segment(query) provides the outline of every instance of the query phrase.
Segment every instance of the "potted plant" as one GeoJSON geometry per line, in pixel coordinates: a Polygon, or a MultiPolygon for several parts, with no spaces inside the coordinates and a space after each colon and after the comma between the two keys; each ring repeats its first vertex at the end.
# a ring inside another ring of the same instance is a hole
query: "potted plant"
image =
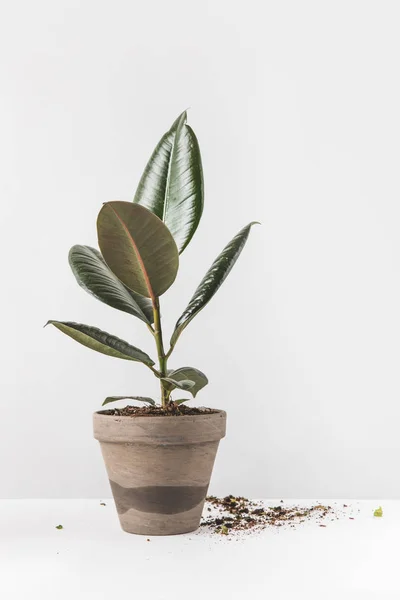
{"type": "Polygon", "coordinates": [[[88,246],[76,245],[70,249],[69,262],[79,285],[103,303],[134,316],[143,322],[154,339],[158,358],[157,364],[147,353],[125,341],[94,327],[78,323],[52,320],[47,322],[83,345],[109,356],[141,363],[151,370],[160,383],[159,405],[152,397],[116,396],[106,398],[102,405],[124,398],[140,401],[144,406],[129,406],[124,409],[105,409],[94,414],[94,437],[99,440],[122,528],[128,532],[149,535],[164,535],[188,532],[198,528],[219,442],[225,436],[226,414],[223,410],[188,407],[179,395],[180,390],[189,391],[193,398],[208,382],[206,375],[195,367],[170,367],[170,360],[178,339],[190,322],[208,303],[224,281],[244,247],[253,223],[246,226],[228,243],[209,269],[177,322],[167,348],[163,336],[160,309],[160,298],[175,281],[179,264],[179,256],[191,240],[199,224],[203,209],[203,174],[198,142],[184,112],[164,135],[156,147],[144,171],[133,202],[114,201],[103,204],[97,219],[99,251],[88,246]]]}

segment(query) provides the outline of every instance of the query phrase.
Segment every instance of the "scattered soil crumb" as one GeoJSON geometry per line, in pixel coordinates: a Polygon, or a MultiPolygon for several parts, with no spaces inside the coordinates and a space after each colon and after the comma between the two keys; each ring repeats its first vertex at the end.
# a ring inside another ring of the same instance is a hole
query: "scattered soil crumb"
{"type": "Polygon", "coordinates": [[[145,540],[148,542],[152,541],[148,538],[145,540]]]}
{"type": "Polygon", "coordinates": [[[133,417],[148,416],[163,416],[168,417],[175,416],[196,415],[213,414],[217,412],[215,409],[207,408],[189,407],[183,404],[178,405],[171,401],[165,409],[160,406],[153,406],[149,405],[143,406],[135,406],[129,405],[123,408],[116,408],[100,411],[100,414],[115,416],[129,416],[133,417]]]}
{"type": "Polygon", "coordinates": [[[102,502],[100,502],[100,506],[106,506],[106,503],[102,502]]]}
{"type": "Polygon", "coordinates": [[[337,509],[319,503],[309,507],[304,507],[291,505],[285,506],[282,499],[278,506],[267,506],[261,501],[250,500],[241,496],[229,495],[223,498],[212,496],[207,497],[206,509],[200,527],[207,528],[217,534],[230,536],[240,532],[255,532],[271,527],[278,528],[284,526],[295,527],[307,521],[314,521],[321,527],[328,526],[320,521],[328,519],[332,521],[334,516],[338,519],[337,509]]]}

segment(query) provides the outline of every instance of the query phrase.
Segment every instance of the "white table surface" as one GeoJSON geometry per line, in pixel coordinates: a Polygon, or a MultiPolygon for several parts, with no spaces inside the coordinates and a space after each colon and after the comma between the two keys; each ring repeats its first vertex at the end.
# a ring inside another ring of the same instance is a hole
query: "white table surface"
{"type": "MultiPolygon", "coordinates": [[[[313,599],[400,600],[400,501],[341,501],[317,500],[340,508],[343,503],[351,505],[338,520],[326,521],[327,527],[322,529],[315,520],[293,528],[267,529],[259,534],[228,538],[204,531],[179,536],[147,538],[124,533],[120,529],[113,502],[105,498],[106,506],[100,506],[100,500],[0,500],[0,599],[5,600],[73,600],[134,599],[145,600],[250,599],[292,600],[313,599]],[[383,518],[373,518],[372,511],[379,505],[384,506],[383,518]],[[64,530],[55,529],[57,524],[63,524],[64,530]]],[[[275,506],[280,500],[269,500],[266,504],[275,506]]],[[[313,503],[298,500],[304,506],[313,503]]]]}

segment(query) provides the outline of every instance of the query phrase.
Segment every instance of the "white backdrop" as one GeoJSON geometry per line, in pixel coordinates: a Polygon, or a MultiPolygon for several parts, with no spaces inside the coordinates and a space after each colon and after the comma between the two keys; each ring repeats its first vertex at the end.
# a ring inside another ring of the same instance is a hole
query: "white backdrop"
{"type": "Polygon", "coordinates": [[[400,417],[400,252],[399,227],[400,165],[399,3],[387,1],[286,2],[215,0],[95,1],[41,0],[3,3],[0,25],[1,96],[0,161],[2,304],[1,346],[0,497],[105,497],[110,494],[97,442],[92,439],[91,416],[107,394],[155,394],[158,384],[146,367],[97,355],[43,324],[50,318],[92,323],[150,352],[153,344],[143,323],[97,302],[77,286],[67,263],[67,252],[73,243],[96,244],[95,219],[103,201],[131,199],[144,166],[157,140],[185,107],[201,144],[206,184],[205,212],[199,231],[182,257],[177,283],[162,299],[164,319],[168,334],[212,260],[235,233],[251,220],[259,220],[237,265],[213,301],[182,335],[172,366],[193,365],[207,372],[211,384],[198,397],[199,403],[228,410],[228,436],[221,445],[211,489],[216,494],[233,493],[259,497],[399,497],[400,417]]]}

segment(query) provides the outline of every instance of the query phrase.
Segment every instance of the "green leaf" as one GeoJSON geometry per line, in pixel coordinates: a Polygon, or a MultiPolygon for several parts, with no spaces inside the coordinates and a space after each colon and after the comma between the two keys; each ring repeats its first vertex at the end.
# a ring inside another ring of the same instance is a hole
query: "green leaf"
{"type": "Polygon", "coordinates": [[[191,367],[181,367],[181,368],[168,372],[168,378],[169,378],[175,381],[180,382],[187,380],[191,381],[195,384],[189,388],[190,393],[196,398],[197,393],[208,384],[208,380],[205,374],[199,370],[195,368],[191,367]]]}
{"type": "Polygon", "coordinates": [[[164,223],[156,216],[144,207],[130,202],[115,201],[104,204],[98,216],[97,225],[99,246],[106,262],[115,275],[130,289],[140,295],[151,298],[153,302],[167,290],[175,280],[179,264],[178,249],[170,232],[164,223]]]}
{"type": "Polygon", "coordinates": [[[86,291],[102,302],[112,307],[130,314],[137,317],[147,324],[153,324],[153,310],[151,300],[128,289],[114,274],[108,266],[101,254],[97,249],[83,245],[74,245],[69,252],[69,263],[79,285],[86,291]]]}
{"type": "Polygon", "coordinates": [[[95,327],[72,322],[63,322],[51,320],[45,325],[51,324],[74,340],[91,349],[106,355],[122,359],[141,362],[149,366],[154,365],[154,361],[144,352],[117,337],[107,333],[95,327]]]}
{"type": "Polygon", "coordinates": [[[156,147],[145,169],[140,181],[133,201],[146,207],[164,221],[174,237],[180,253],[185,249],[196,231],[202,214],[204,190],[201,157],[197,139],[192,129],[186,123],[187,115],[184,111],[174,123],[169,131],[165,133],[156,147]]]}
{"type": "Polygon", "coordinates": [[[179,381],[174,379],[170,377],[163,377],[159,379],[165,384],[166,389],[172,390],[176,388],[187,391],[191,391],[191,389],[195,386],[195,382],[190,380],[184,379],[183,379],[179,381]]]}
{"type": "Polygon", "coordinates": [[[248,238],[251,227],[258,222],[252,222],[241,230],[228,244],[213,263],[196,290],[187,307],[175,325],[175,329],[171,338],[171,346],[175,346],[178,339],[182,332],[190,322],[206,305],[211,299],[225,280],[238,258],[248,238]]]}
{"type": "Polygon", "coordinates": [[[375,509],[373,515],[374,513],[374,517],[382,517],[383,515],[383,510],[381,506],[378,507],[380,508],[375,509]]]}
{"type": "Polygon", "coordinates": [[[177,405],[181,405],[183,403],[188,401],[190,399],[186,398],[184,398],[182,399],[175,400],[172,402],[177,405]]]}
{"type": "Polygon", "coordinates": [[[131,399],[150,404],[151,405],[156,405],[155,401],[151,398],[147,397],[135,396],[126,396],[122,395],[124,396],[110,396],[106,398],[102,404],[102,406],[115,401],[123,399],[131,399]]]}

